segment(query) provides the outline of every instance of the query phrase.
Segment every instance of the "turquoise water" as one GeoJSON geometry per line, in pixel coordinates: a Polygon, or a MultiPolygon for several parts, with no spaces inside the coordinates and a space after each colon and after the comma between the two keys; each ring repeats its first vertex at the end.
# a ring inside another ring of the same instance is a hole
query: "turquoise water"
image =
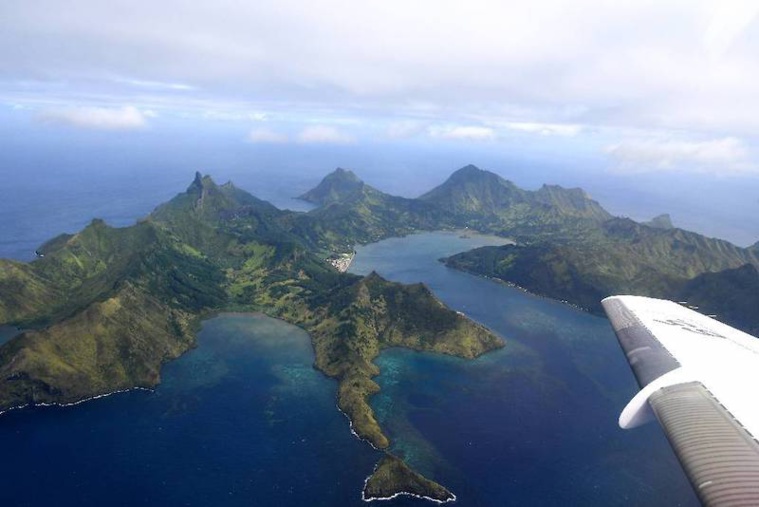
{"type": "MultiPolygon", "coordinates": [[[[381,392],[370,400],[397,453],[456,493],[461,506],[545,505],[697,505],[696,500],[657,425],[626,432],[618,429],[615,418],[637,388],[606,321],[512,288],[445,268],[436,259],[462,250],[503,240],[490,237],[461,238],[457,233],[430,233],[389,240],[359,248],[351,270],[364,273],[373,269],[393,280],[427,283],[443,301],[493,329],[508,340],[505,348],[472,361],[396,349],[383,352],[379,359],[381,392]]],[[[335,407],[336,383],[312,368],[313,353],[307,334],[294,326],[264,316],[225,314],[204,322],[197,348],[164,367],[163,382],[154,392],[132,391],[74,406],[16,410],[0,416],[0,444],[5,460],[0,487],[0,506],[154,506],[359,506],[362,483],[381,455],[351,435],[347,420],[335,407]]],[[[391,507],[428,504],[424,501],[403,498],[382,504],[391,507]]]]}
{"type": "Polygon", "coordinates": [[[459,497],[461,505],[484,506],[519,505],[699,505],[659,427],[654,424],[630,432],[619,429],[615,419],[638,388],[607,321],[558,302],[536,297],[511,287],[446,268],[435,259],[484,244],[498,244],[497,238],[462,238],[456,233],[439,232],[392,239],[360,248],[350,271],[361,274],[374,270],[392,281],[427,283],[446,304],[483,323],[506,339],[508,346],[473,361],[396,349],[384,352],[377,362],[382,372],[376,380],[383,389],[371,402],[394,443],[393,450],[405,456],[410,462],[452,489],[459,497]]]}
{"type": "Polygon", "coordinates": [[[0,501],[3,506],[144,506],[360,505],[360,489],[380,455],[350,435],[348,421],[335,407],[335,383],[312,368],[313,354],[306,332],[280,321],[261,316],[223,315],[205,322],[199,336],[199,347],[163,368],[163,382],[154,393],[138,391],[119,394],[75,406],[12,411],[0,416],[0,444],[4,457],[0,501]]]}

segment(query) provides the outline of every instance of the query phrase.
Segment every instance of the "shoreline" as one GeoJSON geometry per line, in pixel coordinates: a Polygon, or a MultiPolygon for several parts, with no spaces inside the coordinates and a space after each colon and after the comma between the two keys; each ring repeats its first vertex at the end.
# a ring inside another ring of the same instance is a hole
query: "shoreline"
{"type": "Polygon", "coordinates": [[[357,253],[355,249],[348,253],[343,253],[328,257],[325,261],[336,269],[338,272],[343,273],[347,272],[351,265],[357,253]]]}
{"type": "Polygon", "coordinates": [[[452,503],[458,500],[454,493],[450,492],[452,498],[444,500],[441,500],[434,498],[405,491],[400,491],[389,496],[385,497],[374,497],[368,498],[365,493],[368,482],[377,470],[376,470],[366,477],[362,491],[361,498],[363,502],[368,503],[376,501],[390,501],[401,496],[406,496],[429,501],[439,504],[452,503]]]}
{"type": "Polygon", "coordinates": [[[73,402],[65,403],[59,403],[55,402],[49,403],[44,402],[38,403],[30,403],[6,409],[0,411],[0,416],[9,412],[23,409],[41,407],[45,408],[50,407],[56,407],[65,408],[74,406],[119,394],[135,391],[145,391],[151,393],[155,392],[155,388],[149,388],[138,386],[135,387],[127,388],[101,394],[85,398],[73,402]]]}
{"type": "Polygon", "coordinates": [[[459,272],[468,274],[475,277],[491,281],[501,285],[516,289],[522,292],[538,298],[544,299],[562,304],[591,315],[596,316],[603,317],[603,315],[599,315],[579,305],[566,300],[559,299],[543,294],[532,291],[513,282],[486,275],[480,274],[474,271],[449,266],[445,261],[445,259],[440,259],[439,262],[449,269],[459,272]]]}
{"type": "MultiPolygon", "coordinates": [[[[368,444],[375,450],[381,452],[385,452],[385,450],[377,447],[370,441],[360,436],[354,429],[353,421],[349,415],[341,409],[336,402],[336,407],[338,411],[348,419],[349,423],[349,429],[352,435],[358,439],[359,441],[364,442],[368,444]]],[[[332,377],[327,376],[327,378],[335,379],[332,377]]]]}

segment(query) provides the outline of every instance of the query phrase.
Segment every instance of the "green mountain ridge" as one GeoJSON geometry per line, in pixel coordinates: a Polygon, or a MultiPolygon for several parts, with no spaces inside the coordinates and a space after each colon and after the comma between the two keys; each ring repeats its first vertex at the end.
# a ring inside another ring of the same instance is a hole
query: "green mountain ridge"
{"type": "Polygon", "coordinates": [[[178,244],[151,223],[145,221],[128,228],[112,228],[97,219],[82,231],[47,247],[45,256],[23,266],[21,274],[13,271],[19,264],[0,259],[0,269],[5,276],[0,284],[0,314],[3,322],[32,328],[0,348],[0,410],[23,405],[41,403],[66,403],[135,386],[150,387],[158,382],[160,364],[176,357],[193,345],[194,313],[199,315],[224,303],[226,296],[219,286],[224,277],[221,271],[200,256],[178,244]],[[10,289],[14,285],[40,291],[30,298],[27,290],[19,294],[10,289]]]}
{"type": "Polygon", "coordinates": [[[313,190],[300,197],[321,205],[307,214],[286,217],[287,228],[313,248],[323,252],[336,253],[348,252],[354,244],[374,242],[388,237],[404,235],[421,230],[432,230],[466,228],[515,238],[521,241],[531,241],[541,237],[564,236],[597,227],[599,223],[612,216],[580,189],[570,189],[546,185],[536,191],[526,191],[495,174],[470,165],[456,171],[442,184],[416,199],[393,196],[380,191],[366,184],[350,171],[339,169],[330,174],[313,190]]]}
{"type": "MultiPolygon", "coordinates": [[[[346,211],[332,209],[306,214],[282,211],[229,183],[221,185],[198,173],[188,189],[155,209],[148,218],[130,227],[114,228],[97,219],[77,234],[58,236],[39,248],[40,257],[29,264],[0,260],[0,323],[22,325],[29,330],[0,347],[0,410],[44,403],[65,404],[133,387],[153,387],[160,382],[160,367],[195,345],[195,333],[200,319],[216,311],[262,311],[303,327],[311,334],[318,369],[338,381],[338,405],[350,418],[354,432],[381,450],[390,444],[375,419],[367,398],[380,388],[370,379],[380,372],[372,361],[387,346],[402,346],[471,358],[503,345],[502,339],[444,306],[422,285],[407,286],[385,281],[375,273],[365,278],[339,273],[323,260],[323,251],[317,245],[353,244],[356,238],[380,237],[398,233],[390,222],[404,213],[419,221],[411,201],[386,195],[362,184],[346,211]],[[372,222],[378,230],[367,237],[367,229],[350,228],[352,219],[372,222]],[[341,228],[347,228],[351,237],[340,237],[341,228]],[[348,222],[339,221],[344,212],[348,222]]],[[[402,488],[409,477],[408,467],[391,467],[390,487],[402,488]]],[[[445,489],[426,479],[413,482],[439,491],[445,489]]]]}
{"type": "Polygon", "coordinates": [[[402,236],[420,230],[430,230],[455,227],[455,221],[449,210],[419,200],[393,196],[380,191],[363,182],[350,171],[338,169],[324,178],[318,186],[299,198],[322,205],[306,214],[289,218],[290,230],[313,247],[326,252],[339,253],[351,251],[353,246],[358,243],[364,244],[395,236],[402,236]]]}
{"type": "Polygon", "coordinates": [[[703,312],[716,315],[722,320],[735,326],[755,336],[759,335],[759,274],[756,266],[752,264],[747,264],[743,266],[714,273],[705,273],[687,281],[679,290],[677,299],[686,301],[690,304],[696,306],[703,312]]]}
{"type": "MultiPolygon", "coordinates": [[[[721,280],[719,284],[726,292],[738,282],[729,273],[746,265],[759,266],[758,247],[742,248],[729,242],[673,227],[669,215],[661,215],[646,223],[638,223],[627,218],[614,217],[582,190],[546,185],[535,191],[524,190],[494,173],[470,165],[457,170],[443,183],[415,200],[407,199],[404,203],[406,214],[388,214],[392,197],[366,186],[352,173],[337,171],[323,180],[322,191],[343,179],[350,181],[351,192],[330,192],[330,203],[312,211],[340,224],[338,233],[354,242],[370,241],[419,229],[468,228],[516,239],[517,245],[487,248],[454,256],[447,261],[448,266],[514,283],[536,293],[573,303],[596,313],[601,313],[600,300],[608,295],[626,293],[681,300],[687,284],[696,288],[698,279],[721,280]],[[427,206],[421,213],[413,209],[412,201],[422,202],[427,206]],[[416,213],[427,220],[410,219],[416,213]]],[[[730,322],[742,329],[753,330],[754,314],[741,304],[741,312],[708,311],[720,315],[730,315],[730,322]]],[[[688,294],[701,302],[703,308],[718,309],[725,298],[712,295],[705,289],[698,295],[693,288],[688,294]]]]}
{"type": "Polygon", "coordinates": [[[650,221],[644,222],[641,224],[651,227],[663,229],[670,229],[674,228],[673,223],[669,214],[661,214],[651,219],[650,221]]]}
{"type": "Polygon", "coordinates": [[[662,229],[638,224],[629,219],[615,218],[606,222],[593,234],[574,238],[570,241],[545,241],[533,244],[482,248],[454,255],[444,260],[447,266],[515,284],[537,294],[572,303],[603,316],[600,300],[610,295],[629,294],[696,302],[703,312],[720,316],[737,328],[756,333],[759,294],[742,289],[743,283],[754,279],[759,260],[756,252],[736,246],[726,241],[710,238],[680,229],[662,229]],[[728,311],[726,301],[737,302],[739,293],[741,302],[728,311]],[[746,279],[742,281],[735,273],[742,274],[746,279]]]}
{"type": "Polygon", "coordinates": [[[366,184],[351,171],[342,168],[338,168],[326,176],[322,180],[316,187],[297,197],[299,199],[322,206],[335,202],[343,201],[366,184]]]}
{"type": "Polygon", "coordinates": [[[501,228],[503,232],[513,229],[517,233],[522,225],[519,220],[529,222],[531,217],[551,217],[555,220],[563,219],[579,219],[597,222],[611,218],[610,214],[594,201],[581,188],[566,189],[557,185],[544,185],[537,191],[522,190],[513,183],[491,172],[469,165],[453,173],[444,183],[421,196],[420,200],[432,203],[439,207],[452,210],[456,213],[477,223],[484,223],[493,228],[501,228]]]}
{"type": "Polygon", "coordinates": [[[453,210],[456,214],[480,216],[484,215],[494,215],[507,208],[527,203],[527,192],[519,188],[514,184],[491,172],[482,170],[473,165],[469,165],[455,172],[441,185],[422,195],[419,199],[453,210]]]}
{"type": "MultiPolygon", "coordinates": [[[[367,401],[380,387],[371,379],[379,373],[374,361],[384,348],[396,346],[472,358],[504,345],[500,337],[444,306],[423,284],[403,285],[384,280],[374,272],[365,278],[339,272],[324,259],[353,250],[355,245],[423,230],[467,228],[514,238],[518,244],[478,249],[446,259],[449,266],[512,282],[536,292],[598,311],[601,298],[612,293],[627,292],[693,301],[753,330],[759,251],[672,227],[655,227],[612,216],[582,190],[546,185],[535,191],[524,190],[493,173],[469,165],[453,173],[447,181],[417,199],[392,196],[367,185],[350,171],[338,169],[301,197],[319,205],[307,214],[281,210],[228,183],[220,185],[198,172],[189,187],[132,227],[114,228],[97,219],[77,234],[56,236],[38,249],[39,257],[29,264],[0,259],[0,324],[21,325],[30,330],[0,346],[0,410],[37,403],[68,403],[132,387],[154,387],[160,380],[160,366],[194,346],[197,327],[201,318],[219,311],[260,311],[303,327],[311,335],[317,369],[337,380],[337,405],[348,415],[355,433],[381,450],[390,444],[367,401]]],[[[370,495],[383,495],[409,487],[427,489],[430,497],[442,498],[451,493],[388,457],[366,484],[370,495]]]]}

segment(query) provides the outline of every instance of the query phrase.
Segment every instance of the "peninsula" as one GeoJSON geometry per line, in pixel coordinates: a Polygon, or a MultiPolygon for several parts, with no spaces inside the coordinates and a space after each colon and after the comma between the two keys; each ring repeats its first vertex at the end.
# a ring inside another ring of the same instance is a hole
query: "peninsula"
{"type": "MultiPolygon", "coordinates": [[[[134,226],[116,229],[97,219],[78,234],[57,236],[39,248],[39,258],[30,263],[0,260],[0,321],[29,329],[0,348],[0,410],[39,404],[67,404],[135,387],[152,388],[160,382],[160,366],[195,345],[195,333],[201,318],[221,310],[261,311],[305,328],[312,338],[316,368],[338,381],[338,407],[349,417],[354,433],[378,449],[387,449],[389,442],[376,420],[367,398],[380,388],[372,379],[380,372],[372,362],[384,348],[399,346],[472,358],[503,345],[503,341],[488,330],[444,306],[424,285],[404,285],[384,280],[375,273],[361,277],[342,272],[326,260],[337,255],[331,245],[355,245],[356,238],[330,233],[328,217],[279,210],[230,184],[218,185],[209,177],[197,174],[190,187],[134,226]]],[[[383,492],[391,495],[406,492],[409,477],[416,477],[413,494],[439,499],[442,487],[403,466],[377,466],[383,478],[383,492]]]]}
{"type": "Polygon", "coordinates": [[[0,346],[0,411],[35,404],[65,404],[135,387],[154,388],[160,381],[161,365],[193,347],[200,319],[219,311],[260,311],[300,326],[309,332],[315,353],[315,367],[338,382],[337,401],[357,436],[386,453],[365,484],[364,499],[386,498],[405,493],[445,503],[456,498],[442,486],[410,469],[401,457],[387,453],[390,442],[375,418],[368,400],[380,387],[372,380],[379,372],[374,360],[388,346],[473,358],[504,345],[501,339],[482,326],[445,307],[423,284],[405,285],[385,280],[375,272],[363,278],[346,272],[355,245],[424,230],[467,228],[514,239],[517,244],[477,249],[445,260],[449,266],[505,281],[597,312],[600,298],[618,292],[685,299],[743,329],[755,332],[759,325],[756,308],[759,291],[759,248],[744,248],[676,228],[668,217],[659,217],[647,225],[612,216],[582,190],[545,185],[536,191],[524,190],[493,173],[469,165],[453,173],[444,183],[416,199],[393,196],[369,186],[349,170],[337,169],[302,197],[318,206],[308,213],[280,210],[229,183],[218,185],[208,176],[197,174],[188,188],[132,227],[114,228],[97,219],[77,234],[56,236],[38,249],[39,257],[30,264],[0,259],[0,325],[10,324],[27,330],[0,346]]]}

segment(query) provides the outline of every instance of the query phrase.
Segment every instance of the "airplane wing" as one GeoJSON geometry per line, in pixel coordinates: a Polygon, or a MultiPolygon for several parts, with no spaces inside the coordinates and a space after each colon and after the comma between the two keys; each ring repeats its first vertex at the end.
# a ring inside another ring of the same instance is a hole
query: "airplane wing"
{"type": "Polygon", "coordinates": [[[759,506],[759,358],[759,343],[758,339],[674,302],[635,296],[615,296],[604,299],[602,303],[641,389],[622,412],[619,423],[622,428],[632,428],[654,418],[660,422],[676,454],[702,503],[708,506],[759,506]]]}

